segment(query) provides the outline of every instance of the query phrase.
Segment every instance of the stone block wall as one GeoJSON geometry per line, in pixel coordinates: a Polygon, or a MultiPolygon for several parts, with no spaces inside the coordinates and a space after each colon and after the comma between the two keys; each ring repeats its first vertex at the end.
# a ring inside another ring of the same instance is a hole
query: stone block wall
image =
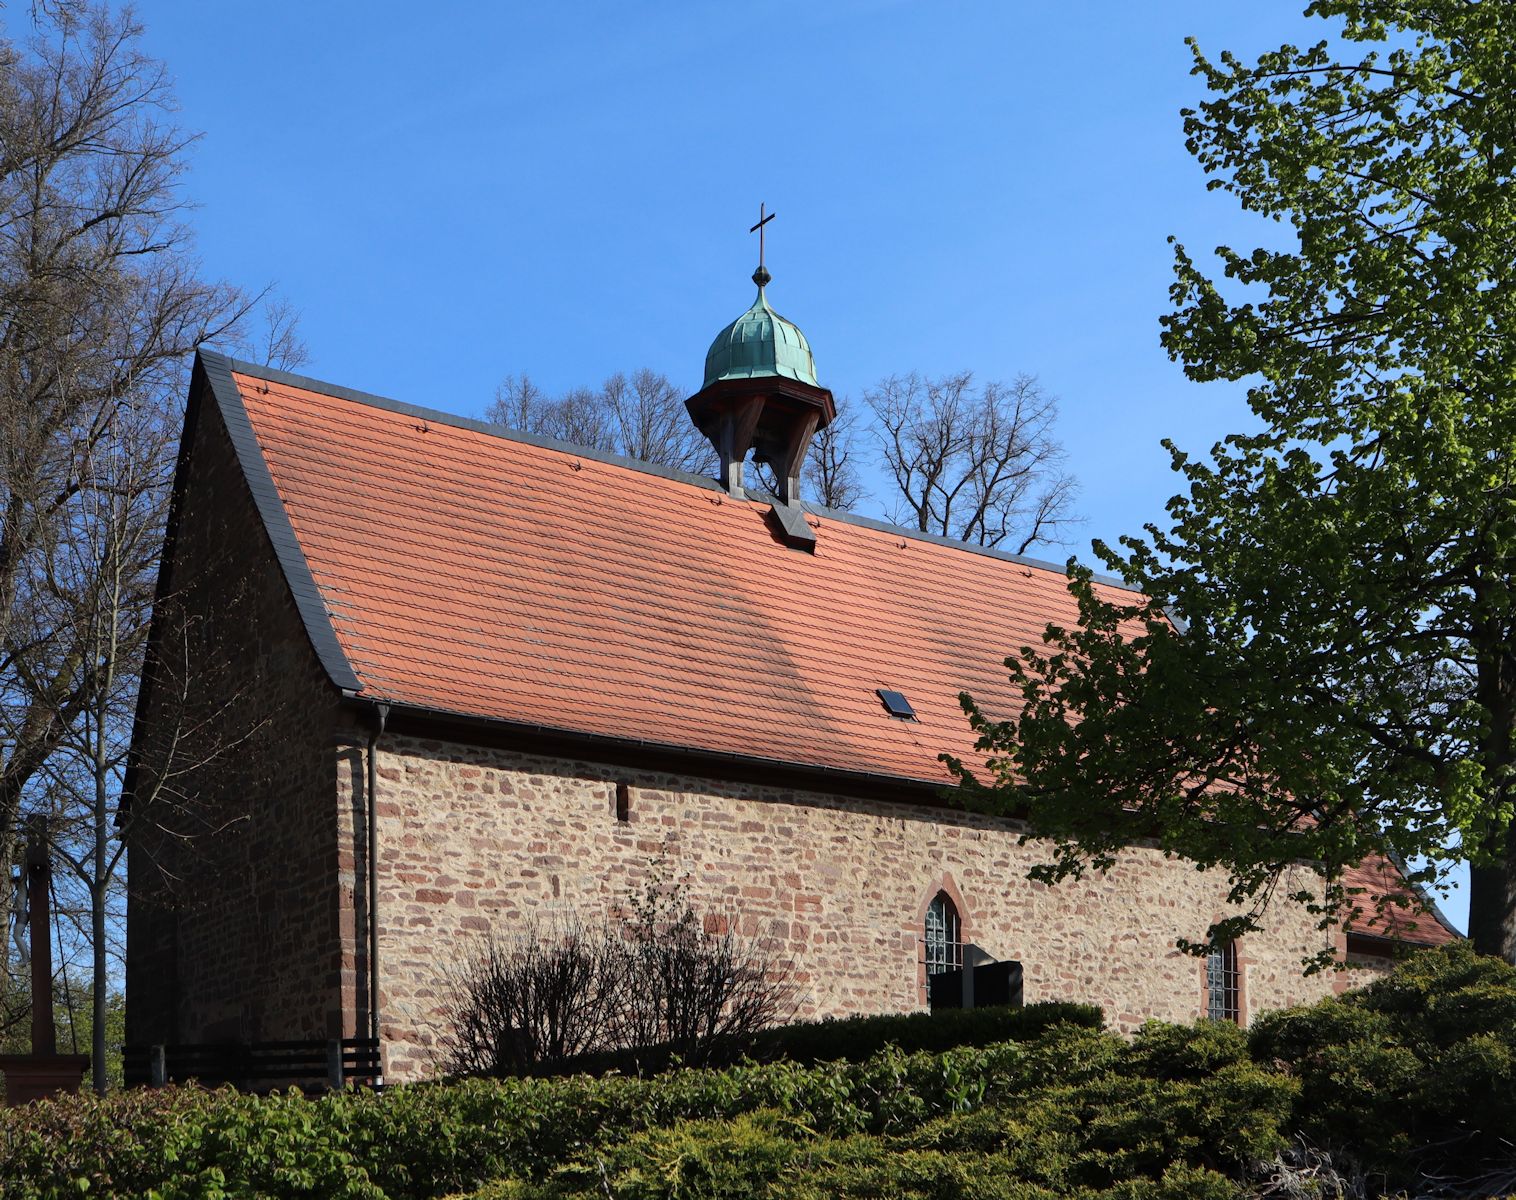
{"type": "Polygon", "coordinates": [[[342,962],[342,921],[351,908],[352,854],[339,855],[337,771],[360,759],[361,731],[352,731],[310,645],[250,495],[219,412],[207,397],[190,440],[171,571],[155,632],[158,659],[137,736],[141,762],[131,816],[126,981],[128,1042],[313,1039],[344,1031],[342,985],[354,967],[342,962]]]}
{"type": "MultiPolygon", "coordinates": [[[[795,965],[803,1016],[908,1011],[925,1006],[921,918],[936,892],[947,889],[962,913],[963,937],[997,958],[1023,962],[1026,1000],[1063,999],[1100,1003],[1111,1026],[1129,1032],[1149,1017],[1188,1022],[1204,1012],[1204,963],[1174,947],[1178,936],[1195,938],[1225,912],[1225,878],[1147,849],[1129,851],[1109,874],[1051,888],[1025,879],[1036,848],[1016,846],[1021,827],[1011,821],[935,808],[735,785],[402,737],[387,737],[380,748],[378,790],[381,1005],[390,1079],[416,1079],[436,1069],[445,972],[491,931],[509,935],[528,919],[571,910],[584,920],[598,920],[644,885],[649,864],[661,853],[689,875],[693,900],[703,912],[730,917],[742,932],[770,937],[795,965]],[[616,784],[628,786],[628,820],[616,819],[616,784]]],[[[1240,944],[1244,1009],[1249,1013],[1320,998],[1334,987],[1331,977],[1302,978],[1301,959],[1328,943],[1300,908],[1280,903],[1270,914],[1270,929],[1240,944]]]]}

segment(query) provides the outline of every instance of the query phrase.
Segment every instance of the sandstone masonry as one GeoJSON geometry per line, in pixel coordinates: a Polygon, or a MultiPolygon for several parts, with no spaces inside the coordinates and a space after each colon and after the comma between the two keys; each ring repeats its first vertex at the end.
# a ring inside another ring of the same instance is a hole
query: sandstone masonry
{"type": "MultiPolygon", "coordinates": [[[[643,886],[649,864],[661,853],[687,873],[697,908],[733,919],[743,933],[765,936],[795,965],[803,1016],[909,1011],[925,1007],[921,944],[925,908],[940,889],[949,891],[962,915],[964,940],[1024,965],[1026,1000],[1067,999],[1100,1003],[1113,1027],[1129,1032],[1149,1017],[1188,1022],[1204,1013],[1204,964],[1174,946],[1180,936],[1196,938],[1226,910],[1224,878],[1149,850],[1132,850],[1106,875],[1049,887],[1025,879],[1037,848],[1016,845],[1022,828],[1015,822],[923,806],[862,801],[819,793],[730,786],[685,776],[625,772],[592,762],[542,758],[411,738],[382,742],[378,773],[381,1004],[390,1078],[414,1080],[431,1072],[443,1026],[440,1012],[445,971],[492,931],[508,935],[528,918],[570,910],[583,919],[599,919],[643,886]],[[616,820],[616,783],[629,785],[629,820],[616,820]]],[[[1331,977],[1302,977],[1301,958],[1328,943],[1301,908],[1281,905],[1271,915],[1270,929],[1241,943],[1244,1013],[1314,1000],[1333,989],[1331,977]]]]}

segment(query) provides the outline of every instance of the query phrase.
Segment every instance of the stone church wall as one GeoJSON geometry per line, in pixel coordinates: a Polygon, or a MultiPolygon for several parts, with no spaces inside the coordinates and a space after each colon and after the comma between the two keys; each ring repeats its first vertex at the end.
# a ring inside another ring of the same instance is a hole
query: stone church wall
{"type": "Polygon", "coordinates": [[[342,921],[351,922],[352,846],[339,854],[337,772],[361,766],[361,734],[342,736],[338,697],[320,668],[273,555],[219,413],[207,400],[189,453],[173,572],[159,613],[160,667],[149,697],[137,751],[143,755],[128,834],[132,841],[126,970],[128,1041],[133,1043],[274,1040],[323,1037],[343,1031],[343,988],[355,978],[350,947],[344,964],[342,921]],[[151,803],[156,779],[166,765],[176,774],[159,809],[151,803]]]}
{"type": "MultiPolygon", "coordinates": [[[[650,862],[662,852],[687,871],[697,908],[734,918],[742,931],[772,937],[796,964],[803,1016],[908,1011],[924,1007],[921,940],[923,912],[938,890],[948,890],[963,916],[963,937],[994,956],[1024,963],[1026,1000],[1065,999],[1100,1003],[1111,1027],[1130,1032],[1148,1017],[1188,1022],[1204,1012],[1204,963],[1175,949],[1176,937],[1200,937],[1210,922],[1226,913],[1224,879],[1150,850],[1133,850],[1108,874],[1049,888],[1025,879],[1036,848],[1016,846],[1021,827],[1010,821],[933,808],[734,785],[390,736],[379,754],[381,1000],[390,1079],[419,1079],[435,1070],[444,971],[491,930],[509,935],[527,917],[567,912],[593,921],[641,887],[650,862]],[[629,820],[616,819],[616,783],[629,784],[629,820]]],[[[1269,915],[1270,930],[1239,943],[1246,1013],[1317,999],[1334,989],[1331,977],[1302,978],[1300,960],[1327,943],[1300,908],[1281,903],[1269,915]]]]}

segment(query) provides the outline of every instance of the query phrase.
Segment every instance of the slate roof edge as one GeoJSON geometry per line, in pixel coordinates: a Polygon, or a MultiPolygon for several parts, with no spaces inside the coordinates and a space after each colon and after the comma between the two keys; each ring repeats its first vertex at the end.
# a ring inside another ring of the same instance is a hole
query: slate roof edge
{"type": "MultiPolygon", "coordinates": [[[[714,478],[503,426],[393,399],[203,350],[201,354],[213,354],[232,371],[439,424],[559,452],[724,494],[726,489],[714,478]]],[[[1067,578],[1067,566],[901,526],[886,521],[802,501],[799,507],[815,516],[1045,571],[1067,578]]],[[[1141,590],[1114,576],[1095,573],[1094,582],[1137,594],[1141,590]]],[[[749,487],[746,498],[762,503],[776,503],[778,498],[749,487]]]]}
{"type": "Polygon", "coordinates": [[[216,403],[232,443],[235,454],[314,652],[334,686],[347,691],[360,691],[364,686],[340,645],[331,618],[260,447],[231,371],[244,369],[244,365],[220,353],[203,348],[197,351],[197,364],[216,403]]]}

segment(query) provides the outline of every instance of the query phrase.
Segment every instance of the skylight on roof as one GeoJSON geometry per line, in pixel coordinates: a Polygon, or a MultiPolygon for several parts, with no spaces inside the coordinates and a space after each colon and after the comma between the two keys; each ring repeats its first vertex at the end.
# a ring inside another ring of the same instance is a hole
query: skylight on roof
{"type": "Polygon", "coordinates": [[[903,719],[915,719],[916,715],[912,706],[902,692],[884,689],[876,689],[876,693],[891,716],[903,719]]]}

